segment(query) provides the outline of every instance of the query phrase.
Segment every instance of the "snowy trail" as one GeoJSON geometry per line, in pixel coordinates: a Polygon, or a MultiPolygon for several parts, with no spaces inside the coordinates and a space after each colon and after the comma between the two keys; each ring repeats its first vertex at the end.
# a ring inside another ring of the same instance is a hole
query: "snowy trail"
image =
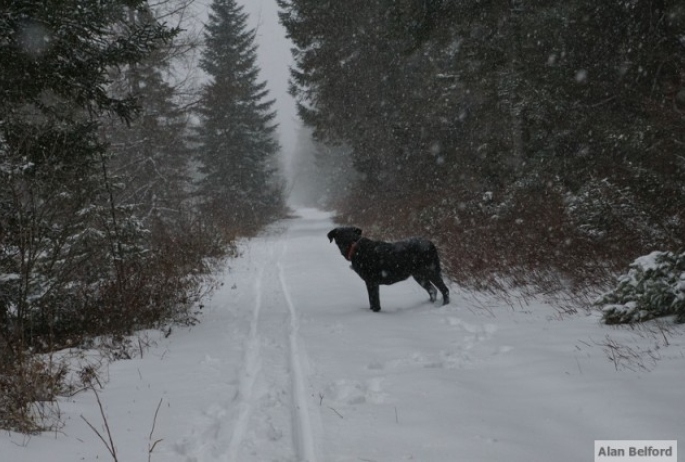
{"type": "MultiPolygon", "coordinates": [[[[229,262],[221,287],[206,306],[201,323],[166,337],[156,332],[144,333],[152,346],[143,358],[112,363],[102,377],[109,380],[100,395],[120,461],[208,462],[369,462],[538,461],[573,462],[591,460],[595,439],[677,439],[685,433],[685,423],[678,405],[685,376],[683,336],[674,336],[666,347],[661,337],[601,326],[595,313],[566,317],[541,301],[515,307],[452,287],[451,305],[430,304],[424,290],[411,280],[381,289],[382,313],[369,312],[365,286],[325,235],[334,226],[328,214],[314,210],[300,210],[300,217],[285,221],[256,238],[240,243],[241,256],[229,262]],[[150,433],[155,407],[163,399],[152,439],[150,433]],[[606,345],[611,345],[617,364],[610,362],[606,345]],[[160,439],[152,454],[148,454],[152,441],[160,439]]],[[[93,394],[83,393],[59,402],[65,426],[59,433],[27,438],[14,434],[0,434],[0,462],[111,460],[106,449],[80,416],[104,428],[93,394]]]]}
{"type": "MultiPolygon", "coordinates": [[[[288,339],[288,355],[282,359],[288,364],[271,364],[269,372],[262,372],[261,344],[265,339],[277,345],[281,334],[278,329],[269,331],[267,326],[266,338],[260,327],[260,314],[262,307],[262,297],[265,290],[265,270],[264,265],[258,269],[255,285],[255,302],[249,332],[244,343],[244,352],[243,367],[239,375],[239,388],[237,400],[240,411],[234,426],[228,453],[228,461],[235,462],[247,460],[249,454],[241,455],[241,447],[246,436],[249,432],[254,411],[259,405],[257,398],[257,379],[260,374],[267,376],[272,375],[274,370],[290,379],[292,395],[288,406],[292,426],[289,430],[292,434],[293,447],[291,451],[297,461],[308,462],[316,462],[315,446],[305,389],[305,380],[301,363],[301,358],[304,354],[300,346],[299,333],[299,320],[296,306],[292,301],[282,261],[288,246],[284,243],[277,246],[281,248],[275,252],[272,247],[267,261],[262,262],[266,267],[271,268],[267,282],[273,284],[273,268],[277,268],[277,275],[283,303],[287,310],[288,322],[281,325],[288,339]]],[[[277,378],[270,377],[271,383],[278,382],[277,378]]]]}

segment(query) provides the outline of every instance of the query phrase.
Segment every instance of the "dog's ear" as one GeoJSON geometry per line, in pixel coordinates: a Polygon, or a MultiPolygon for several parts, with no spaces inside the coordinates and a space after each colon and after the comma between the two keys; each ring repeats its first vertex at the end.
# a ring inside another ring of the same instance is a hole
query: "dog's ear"
{"type": "Polygon", "coordinates": [[[335,228],[328,233],[327,236],[329,238],[329,242],[332,242],[335,238],[337,235],[337,228],[335,228]]]}
{"type": "Polygon", "coordinates": [[[361,238],[362,232],[363,231],[359,228],[354,227],[353,230],[355,234],[357,237],[357,239],[361,238]]]}

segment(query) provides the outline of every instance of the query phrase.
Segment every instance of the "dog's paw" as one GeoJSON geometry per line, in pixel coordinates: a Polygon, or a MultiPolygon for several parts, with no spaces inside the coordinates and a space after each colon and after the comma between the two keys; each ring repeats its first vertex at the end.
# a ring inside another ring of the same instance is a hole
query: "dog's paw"
{"type": "Polygon", "coordinates": [[[382,309],[379,307],[371,307],[370,309],[374,312],[378,312],[382,309]]]}

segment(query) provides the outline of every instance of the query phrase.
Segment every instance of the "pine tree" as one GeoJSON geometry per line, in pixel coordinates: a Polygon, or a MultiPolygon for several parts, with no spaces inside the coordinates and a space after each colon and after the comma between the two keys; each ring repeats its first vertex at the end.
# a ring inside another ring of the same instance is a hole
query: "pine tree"
{"type": "Polygon", "coordinates": [[[184,198],[188,181],[188,163],[191,156],[186,144],[188,117],[181,109],[176,101],[176,89],[164,79],[164,74],[169,72],[169,63],[164,54],[157,52],[148,60],[128,68],[118,76],[117,87],[122,94],[131,93],[140,103],[138,118],[131,124],[127,125],[116,119],[109,119],[104,133],[110,144],[110,152],[112,156],[111,168],[118,174],[126,177],[126,186],[119,196],[122,204],[136,205],[143,222],[158,218],[164,221],[174,221],[178,216],[178,209],[184,198]]]}
{"type": "Polygon", "coordinates": [[[257,225],[270,215],[280,202],[280,193],[274,182],[273,158],[279,148],[275,135],[273,100],[267,100],[266,82],[258,82],[259,69],[256,63],[255,31],[247,28],[247,15],[235,0],[214,0],[205,32],[206,48],[203,53],[200,66],[210,76],[210,82],[204,86],[199,107],[200,124],[196,132],[197,151],[203,177],[198,183],[198,191],[202,204],[214,217],[215,223],[225,227],[257,225]]]}

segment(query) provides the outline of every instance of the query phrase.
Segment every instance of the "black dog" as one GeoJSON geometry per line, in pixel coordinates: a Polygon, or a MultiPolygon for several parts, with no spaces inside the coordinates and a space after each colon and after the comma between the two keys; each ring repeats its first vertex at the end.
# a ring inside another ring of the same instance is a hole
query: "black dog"
{"type": "Polygon", "coordinates": [[[335,241],[341,253],[351,264],[353,270],[365,281],[368,292],[371,310],[380,312],[379,284],[388,285],[405,280],[411,276],[428,292],[431,301],[435,301],[437,296],[436,286],[443,295],[443,304],[449,303],[449,292],[441,277],[441,268],[437,250],[433,243],[425,239],[415,238],[394,243],[389,243],[361,238],[362,230],[355,227],[338,227],[329,232],[327,236],[331,242],[335,241]]]}

